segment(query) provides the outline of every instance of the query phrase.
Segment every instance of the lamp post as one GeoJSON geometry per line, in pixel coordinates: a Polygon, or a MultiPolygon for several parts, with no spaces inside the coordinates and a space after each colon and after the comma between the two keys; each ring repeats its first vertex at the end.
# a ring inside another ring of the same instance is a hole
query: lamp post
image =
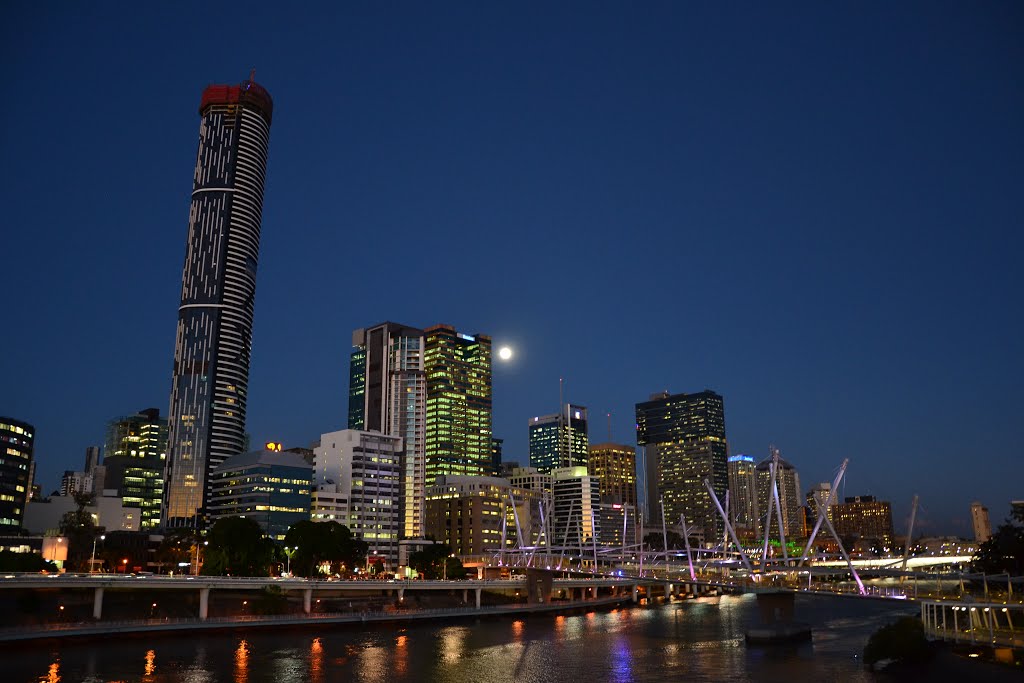
{"type": "MultiPolygon", "coordinates": [[[[195,566],[194,575],[198,575],[199,571],[199,551],[200,545],[197,539],[195,547],[195,566]]],[[[204,546],[208,546],[208,541],[204,541],[202,545],[204,546]]]]}
{"type": "Polygon", "coordinates": [[[286,547],[284,548],[287,560],[287,564],[286,573],[291,577],[290,566],[290,560],[293,554],[298,551],[298,546],[293,547],[286,547]]]}
{"type": "MultiPolygon", "coordinates": [[[[94,537],[92,550],[92,554],[90,562],[90,573],[95,573],[95,559],[96,551],[97,539],[98,538],[94,537]]],[[[98,540],[105,540],[105,535],[100,535],[98,540]]]]}

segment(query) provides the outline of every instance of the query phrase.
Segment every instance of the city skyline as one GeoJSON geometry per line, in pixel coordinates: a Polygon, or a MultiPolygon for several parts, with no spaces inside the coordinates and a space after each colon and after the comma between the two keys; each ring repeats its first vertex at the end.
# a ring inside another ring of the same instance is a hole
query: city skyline
{"type": "MultiPolygon", "coordinates": [[[[34,425],[36,478],[48,493],[62,470],[77,469],[84,447],[101,443],[106,421],[143,405],[169,406],[167,379],[195,140],[195,101],[206,83],[242,81],[252,65],[279,105],[270,157],[247,425],[254,445],[272,439],[297,447],[345,426],[351,329],[380,320],[445,321],[516,349],[511,363],[494,362],[494,437],[504,439],[504,459],[528,462],[524,420],[554,403],[560,377],[566,379],[565,401],[590,407],[597,435],[609,411],[613,442],[635,443],[632,406],[656,392],[691,393],[711,388],[727,401],[730,452],[764,459],[775,442],[807,483],[826,481],[844,456],[851,460],[844,494],[891,500],[896,535],[902,533],[913,493],[922,495],[921,531],[970,533],[970,503],[981,500],[997,525],[1021,493],[1007,477],[1021,449],[1021,321],[1002,300],[1021,288],[1019,219],[1012,196],[1020,181],[1022,95],[1010,89],[1022,49],[996,14],[947,8],[927,31],[911,26],[906,9],[812,10],[817,19],[852,27],[849,39],[822,38],[758,9],[741,17],[660,7],[623,25],[616,12],[552,13],[543,27],[484,10],[461,13],[455,25],[479,27],[478,39],[436,26],[432,37],[419,37],[415,11],[389,26],[381,14],[351,16],[364,31],[293,56],[294,42],[246,48],[243,29],[208,53],[189,54],[187,39],[162,60],[142,32],[112,39],[104,15],[69,8],[28,37],[3,28],[16,73],[3,128],[23,132],[2,142],[9,164],[0,179],[13,230],[5,248],[36,257],[7,264],[12,296],[38,323],[1,342],[6,389],[0,413],[34,425]],[[58,97],[103,93],[72,125],[60,125],[54,83],[66,67],[56,44],[77,46],[81,67],[58,97]],[[359,262],[359,250],[374,233],[416,247],[359,262]],[[162,105],[136,122],[126,115],[156,80],[162,105]],[[630,344],[589,332],[613,319],[635,324],[630,344]],[[750,41],[738,57],[713,44],[725,25],[750,41]],[[124,194],[103,193],[101,181],[124,166],[124,194]],[[310,107],[312,71],[322,80],[323,108],[310,107]],[[51,206],[42,186],[64,187],[66,206],[51,206]],[[32,145],[67,151],[56,169],[32,145]],[[595,277],[625,266],[633,268],[629,282],[595,277]],[[569,19],[583,21],[580,35],[561,45],[569,19]],[[75,354],[52,353],[77,328],[75,354]],[[777,42],[805,46],[770,52],[765,62],[758,48],[777,42]],[[395,283],[383,285],[376,271],[387,261],[395,283]],[[871,35],[873,54],[857,52],[861,34],[871,35]],[[820,65],[804,64],[805,48],[820,56],[820,65]],[[703,264],[684,257],[692,252],[712,256],[703,264]],[[873,26],[896,21],[892,36],[873,26]]],[[[152,12],[135,20],[165,41],[180,33],[202,42],[201,28],[152,12]]],[[[271,18],[258,10],[230,21],[257,27],[271,18]]],[[[18,7],[34,22],[46,11],[18,7]]]]}

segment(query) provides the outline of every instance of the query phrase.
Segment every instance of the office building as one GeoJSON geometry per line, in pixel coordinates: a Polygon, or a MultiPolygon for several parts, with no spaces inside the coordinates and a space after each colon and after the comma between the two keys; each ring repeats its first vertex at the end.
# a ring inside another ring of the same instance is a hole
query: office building
{"type": "MultiPolygon", "coordinates": [[[[107,425],[104,447],[104,458],[119,456],[154,459],[162,463],[166,461],[168,441],[168,423],[166,418],[161,418],[159,408],[149,408],[132,415],[114,418],[107,425]]],[[[91,471],[87,466],[86,471],[91,471]]]]}
{"type": "Polygon", "coordinates": [[[241,516],[255,520],[270,538],[283,540],[290,526],[300,521],[310,519],[311,493],[314,469],[299,455],[264,448],[230,457],[213,470],[210,477],[211,495],[209,510],[212,521],[226,517],[241,516]]]}
{"type": "Polygon", "coordinates": [[[93,468],[93,488],[95,495],[121,497],[124,506],[138,508],[141,528],[147,531],[155,530],[160,527],[168,437],[167,419],[161,417],[159,409],[149,408],[132,415],[120,416],[107,423],[103,463],[93,468]]]}
{"type": "Polygon", "coordinates": [[[513,467],[505,473],[505,476],[513,487],[518,488],[535,491],[545,491],[550,492],[552,489],[552,478],[551,474],[539,472],[536,468],[528,467],[513,467]]]}
{"type": "Polygon", "coordinates": [[[759,526],[759,512],[756,481],[756,467],[754,457],[747,455],[735,455],[727,458],[728,471],[730,518],[735,527],[746,532],[756,532],[759,526]]]}
{"type": "Polygon", "coordinates": [[[578,552],[585,558],[587,563],[592,564],[594,548],[599,542],[601,517],[600,506],[600,487],[597,478],[589,475],[586,467],[579,466],[568,468],[556,468],[551,472],[552,482],[553,513],[551,528],[553,546],[566,548],[568,553],[578,552]]]}
{"type": "Polygon", "coordinates": [[[0,417],[0,486],[0,531],[8,533],[21,527],[32,484],[30,470],[33,463],[33,449],[36,430],[31,424],[8,417],[0,417]]]}
{"type": "Polygon", "coordinates": [[[491,454],[491,476],[500,476],[502,465],[502,461],[503,439],[495,438],[492,437],[491,454]]]}
{"type": "Polygon", "coordinates": [[[637,503],[636,453],[634,446],[611,443],[603,443],[589,446],[588,467],[589,474],[598,479],[602,503],[613,504],[624,504],[636,509],[637,503]]]}
{"type": "Polygon", "coordinates": [[[559,413],[533,417],[528,420],[530,466],[544,473],[551,473],[553,469],[578,466],[584,467],[588,466],[589,450],[587,409],[583,406],[564,404],[559,413]]]}
{"type": "Polygon", "coordinates": [[[100,466],[101,449],[96,446],[90,446],[86,448],[84,467],[84,472],[92,474],[96,467],[100,466]]]}
{"type": "Polygon", "coordinates": [[[427,380],[426,428],[425,433],[426,485],[432,485],[439,475],[484,476],[490,471],[492,455],[492,429],[491,338],[485,335],[465,335],[446,325],[437,325],[424,330],[424,369],[427,380]]]}
{"type": "Polygon", "coordinates": [[[350,358],[349,429],[378,432],[403,439],[404,448],[401,458],[401,490],[400,501],[402,526],[400,531],[402,538],[419,538],[423,536],[423,512],[426,478],[426,407],[427,385],[424,369],[424,332],[419,329],[391,322],[385,322],[372,327],[353,331],[353,351],[350,358]]]}
{"type": "Polygon", "coordinates": [[[637,443],[643,450],[646,497],[646,515],[649,522],[660,524],[661,511],[657,502],[662,502],[666,524],[677,525],[684,514],[687,525],[710,539],[720,538],[725,528],[704,483],[708,481],[719,499],[723,501],[728,487],[727,445],[725,427],[723,398],[710,390],[692,394],[670,394],[666,392],[653,395],[649,401],[636,404],[637,443]]]}
{"type": "Polygon", "coordinates": [[[402,522],[400,507],[403,442],[400,437],[365,431],[347,429],[323,434],[319,446],[314,448],[314,487],[311,518],[315,521],[336,521],[348,527],[353,535],[367,542],[370,555],[385,557],[392,568],[397,564],[402,522]]]}
{"type": "Polygon", "coordinates": [[[441,475],[426,492],[427,535],[449,546],[455,554],[463,556],[478,556],[501,550],[503,543],[506,549],[515,548],[521,536],[523,545],[535,545],[541,538],[539,506],[541,493],[512,487],[508,480],[496,477],[460,476],[441,475]]]}
{"type": "Polygon", "coordinates": [[[891,547],[893,540],[893,526],[890,502],[876,500],[874,496],[845,497],[843,503],[832,506],[832,519],[837,533],[842,541],[851,546],[857,541],[867,541],[880,543],[883,547],[891,547]]]}
{"type": "MultiPolygon", "coordinates": [[[[773,507],[768,532],[770,538],[778,539],[779,531],[777,510],[781,510],[783,531],[787,540],[805,536],[805,528],[804,499],[797,470],[792,464],[780,457],[776,474],[776,486],[778,494],[777,507],[773,507]]],[[[778,450],[772,448],[773,455],[760,463],[756,467],[757,493],[757,502],[759,513],[763,518],[761,522],[762,532],[769,508],[769,496],[773,496],[771,488],[771,465],[778,450]]]]}
{"type": "Polygon", "coordinates": [[[990,539],[992,530],[991,525],[988,508],[978,502],[971,503],[971,515],[974,539],[977,544],[984,543],[990,539]]]}
{"type": "Polygon", "coordinates": [[[74,497],[76,494],[90,496],[93,494],[93,479],[92,475],[84,472],[65,470],[62,476],[59,492],[61,496],[74,497]]]}
{"type": "Polygon", "coordinates": [[[168,427],[169,433],[162,521],[167,528],[202,528],[206,522],[211,473],[227,459],[244,451],[245,425],[254,304],[266,164],[273,105],[269,93],[251,79],[236,86],[212,85],[203,91],[199,109],[201,120],[176,336],[168,427]]]}

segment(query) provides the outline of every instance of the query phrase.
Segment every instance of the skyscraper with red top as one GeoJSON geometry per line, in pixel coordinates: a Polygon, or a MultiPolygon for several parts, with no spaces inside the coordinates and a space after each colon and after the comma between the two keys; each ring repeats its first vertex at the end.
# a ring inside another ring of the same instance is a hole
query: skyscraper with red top
{"type": "Polygon", "coordinates": [[[268,91],[250,79],[238,85],[211,85],[203,91],[199,111],[201,118],[198,153],[194,176],[175,349],[169,416],[168,452],[162,520],[165,528],[204,527],[210,490],[208,474],[228,457],[243,451],[254,302],[265,175],[273,103],[268,91]]]}

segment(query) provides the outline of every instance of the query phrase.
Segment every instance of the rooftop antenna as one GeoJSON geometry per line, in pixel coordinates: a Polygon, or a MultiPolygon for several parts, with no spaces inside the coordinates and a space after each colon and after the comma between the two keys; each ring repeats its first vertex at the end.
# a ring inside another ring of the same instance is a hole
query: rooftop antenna
{"type": "Polygon", "coordinates": [[[611,412],[607,412],[607,416],[608,438],[608,442],[611,443],[613,442],[612,434],[611,417],[611,412]]]}
{"type": "Polygon", "coordinates": [[[250,82],[254,82],[255,74],[255,67],[253,67],[250,72],[249,80],[250,82]]]}

